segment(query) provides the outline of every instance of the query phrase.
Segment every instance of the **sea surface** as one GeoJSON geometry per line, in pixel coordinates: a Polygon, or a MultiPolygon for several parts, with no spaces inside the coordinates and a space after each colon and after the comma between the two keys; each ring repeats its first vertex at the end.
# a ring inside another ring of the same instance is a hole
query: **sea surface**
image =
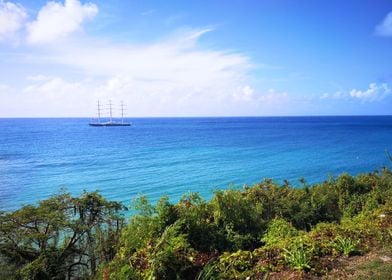
{"type": "Polygon", "coordinates": [[[174,202],[188,192],[199,192],[204,198],[210,198],[214,190],[224,188],[240,188],[244,184],[252,184],[269,177],[280,183],[287,178],[294,186],[300,186],[299,179],[303,177],[310,183],[316,183],[345,172],[354,175],[361,172],[369,172],[391,164],[386,157],[386,150],[392,151],[392,116],[380,116],[374,117],[288,117],[220,118],[132,118],[133,127],[89,127],[87,119],[0,119],[0,210],[12,210],[24,204],[36,202],[58,192],[62,187],[74,194],[80,194],[84,190],[98,190],[109,199],[122,201],[128,206],[137,195],[146,194],[153,202],[166,193],[174,202]]]}

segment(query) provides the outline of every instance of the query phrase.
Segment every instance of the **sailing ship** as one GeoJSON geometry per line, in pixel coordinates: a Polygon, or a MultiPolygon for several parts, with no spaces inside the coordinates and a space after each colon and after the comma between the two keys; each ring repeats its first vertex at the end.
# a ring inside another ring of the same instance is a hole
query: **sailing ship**
{"type": "Polygon", "coordinates": [[[121,102],[121,122],[117,121],[114,121],[112,115],[112,103],[110,99],[109,102],[109,110],[110,116],[109,121],[103,122],[101,120],[101,113],[102,109],[101,108],[100,102],[98,99],[97,103],[98,117],[96,121],[89,123],[90,126],[100,127],[113,126],[131,126],[131,123],[129,122],[125,122],[124,119],[124,105],[122,101],[121,102]]]}

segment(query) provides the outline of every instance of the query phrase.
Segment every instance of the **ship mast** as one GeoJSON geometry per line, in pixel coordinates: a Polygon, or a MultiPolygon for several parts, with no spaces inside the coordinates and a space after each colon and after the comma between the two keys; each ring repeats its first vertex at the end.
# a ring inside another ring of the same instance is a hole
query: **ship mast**
{"type": "Polygon", "coordinates": [[[111,100],[109,100],[109,104],[110,118],[110,122],[112,122],[112,104],[111,100]]]}
{"type": "Polygon", "coordinates": [[[122,100],[121,102],[121,111],[122,123],[124,123],[124,105],[122,100]]]}
{"type": "Polygon", "coordinates": [[[98,99],[97,103],[98,117],[98,123],[102,122],[101,121],[101,111],[100,106],[100,102],[98,99]]]}

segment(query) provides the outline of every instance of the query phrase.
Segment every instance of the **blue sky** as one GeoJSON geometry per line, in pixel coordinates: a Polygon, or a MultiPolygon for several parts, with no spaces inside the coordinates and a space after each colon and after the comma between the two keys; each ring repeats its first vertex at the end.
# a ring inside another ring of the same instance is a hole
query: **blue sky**
{"type": "Polygon", "coordinates": [[[283,115],[364,115],[392,114],[392,2],[379,0],[359,1],[291,1],[287,0],[265,1],[85,1],[72,0],[48,2],[44,1],[0,1],[0,117],[43,117],[92,116],[97,98],[104,103],[110,99],[116,104],[123,100],[127,103],[129,116],[256,116],[283,115]]]}

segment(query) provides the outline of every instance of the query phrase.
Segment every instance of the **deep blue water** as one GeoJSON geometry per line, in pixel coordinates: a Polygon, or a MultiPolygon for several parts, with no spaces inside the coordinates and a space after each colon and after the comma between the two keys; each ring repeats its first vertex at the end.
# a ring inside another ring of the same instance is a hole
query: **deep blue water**
{"type": "Polygon", "coordinates": [[[0,119],[0,210],[13,209],[23,204],[35,202],[57,192],[63,187],[75,194],[79,194],[84,190],[97,190],[110,199],[121,200],[128,204],[138,194],[147,194],[154,201],[165,193],[175,200],[188,191],[197,191],[209,199],[214,189],[256,183],[267,177],[280,182],[285,178],[297,185],[301,177],[312,183],[327,179],[329,175],[337,175],[343,172],[354,174],[372,171],[389,164],[385,151],[392,150],[392,116],[373,117],[283,117],[249,118],[135,118],[132,127],[88,127],[88,119],[0,119]]]}

